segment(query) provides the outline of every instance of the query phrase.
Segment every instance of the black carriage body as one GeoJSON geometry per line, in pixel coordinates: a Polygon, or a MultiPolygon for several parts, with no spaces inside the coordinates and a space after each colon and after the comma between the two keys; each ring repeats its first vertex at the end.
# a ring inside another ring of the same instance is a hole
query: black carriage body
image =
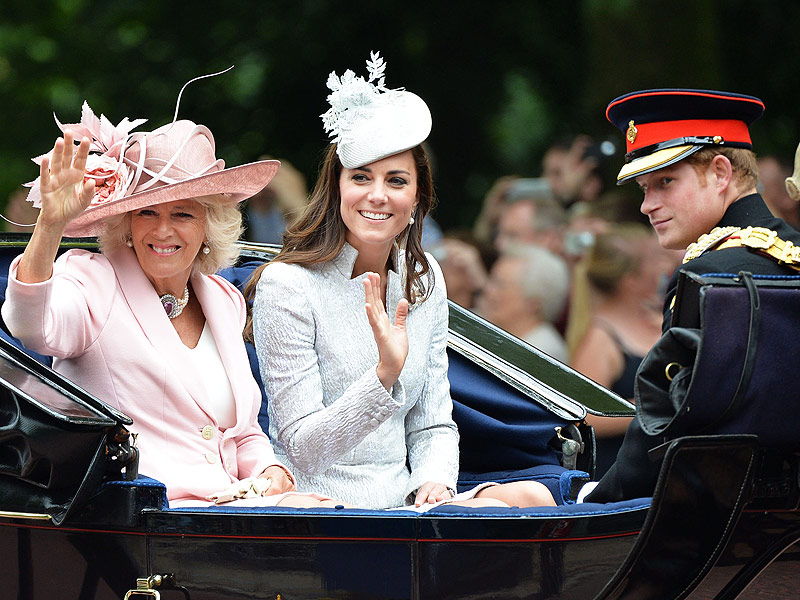
{"type": "MultiPolygon", "coordinates": [[[[792,597],[800,564],[798,494],[799,467],[795,448],[775,453],[748,435],[707,436],[675,439],[666,451],[661,476],[654,497],[604,505],[570,503],[553,508],[476,510],[444,507],[422,514],[405,511],[266,509],[169,509],[162,484],[140,475],[129,482],[118,472],[87,497],[79,497],[64,520],[9,502],[0,489],[0,552],[5,561],[0,576],[2,598],[186,598],[196,599],[295,598],[455,599],[476,598],[734,598],[751,583],[743,597],[792,597]],[[765,582],[770,595],[759,596],[758,586],[765,582]]],[[[598,414],[630,414],[630,406],[575,372],[453,305],[449,348],[456,419],[462,432],[462,468],[471,478],[523,475],[541,446],[523,450],[492,473],[471,457],[484,456],[485,436],[512,440],[522,421],[552,419],[566,428],[579,423],[587,446],[577,468],[592,471],[591,433],[581,423],[586,410],[598,414]],[[499,410],[488,401],[496,392],[509,394],[499,410]],[[475,423],[470,413],[488,417],[475,423]]],[[[84,393],[46,369],[28,363],[5,344],[0,350],[12,358],[19,373],[70,398],[84,393]]],[[[555,474],[559,491],[567,498],[582,475],[551,463],[529,466],[555,474]]],[[[3,394],[20,394],[12,377],[4,377],[3,394]]],[[[268,250],[249,247],[244,258],[263,260],[268,250]]],[[[124,416],[104,413],[110,428],[124,423],[124,416]]],[[[15,253],[22,245],[12,239],[9,244],[15,253]]],[[[531,422],[527,432],[542,424],[531,422]]]]}
{"type": "MultiPolygon", "coordinates": [[[[592,511],[523,511],[525,515],[445,513],[438,515],[396,514],[351,510],[339,514],[281,509],[260,513],[241,509],[195,510],[161,510],[163,488],[108,485],[73,522],[59,526],[0,518],[0,548],[11,561],[1,584],[9,598],[121,598],[141,576],[172,573],[175,582],[187,589],[192,599],[297,598],[348,598],[409,599],[549,597],[592,598],[628,554],[647,512],[648,500],[600,515],[592,511]],[[123,528],[117,519],[88,523],[81,520],[104,514],[103,506],[129,506],[139,521],[123,528]]],[[[161,589],[162,598],[183,597],[183,593],[161,589]]]]}

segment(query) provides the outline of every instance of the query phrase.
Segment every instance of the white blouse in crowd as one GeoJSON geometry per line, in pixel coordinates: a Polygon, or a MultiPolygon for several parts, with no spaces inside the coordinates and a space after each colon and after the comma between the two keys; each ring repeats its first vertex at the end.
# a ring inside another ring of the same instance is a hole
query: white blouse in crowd
{"type": "MultiPolygon", "coordinates": [[[[358,252],[347,243],[333,261],[308,267],[279,263],[269,265],[262,273],[254,303],[254,334],[261,372],[269,400],[270,435],[277,457],[293,470],[299,491],[312,491],[362,507],[387,508],[413,504],[414,493],[424,482],[433,481],[455,489],[458,468],[458,433],[453,419],[447,372],[446,344],[448,325],[448,310],[444,280],[437,262],[428,254],[435,285],[428,299],[411,307],[407,322],[409,353],[398,382],[388,392],[377,379],[378,350],[365,312],[364,275],[350,278],[358,252]]],[[[398,301],[404,296],[404,276],[390,269],[387,284],[387,312],[393,320],[398,301]]]]}

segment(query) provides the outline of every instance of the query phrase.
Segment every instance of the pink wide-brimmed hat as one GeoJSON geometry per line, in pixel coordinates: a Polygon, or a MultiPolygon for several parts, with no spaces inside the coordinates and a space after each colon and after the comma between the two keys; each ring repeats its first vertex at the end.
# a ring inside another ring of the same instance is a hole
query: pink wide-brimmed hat
{"type": "MultiPolygon", "coordinates": [[[[185,120],[176,121],[149,132],[129,133],[132,129],[143,123],[142,119],[130,121],[126,118],[115,127],[103,115],[98,119],[84,102],[81,123],[64,125],[55,120],[63,131],[72,130],[76,138],[89,137],[91,143],[85,178],[95,178],[95,195],[86,210],[66,226],[65,235],[76,237],[96,236],[103,231],[105,218],[141,208],[171,201],[206,196],[217,196],[222,201],[239,202],[256,194],[268,184],[280,166],[279,161],[266,160],[225,169],[223,160],[216,158],[214,137],[207,127],[185,120]]],[[[27,199],[37,207],[41,206],[38,178],[32,185],[27,199]]],[[[42,157],[33,160],[39,164],[42,157]]]]}

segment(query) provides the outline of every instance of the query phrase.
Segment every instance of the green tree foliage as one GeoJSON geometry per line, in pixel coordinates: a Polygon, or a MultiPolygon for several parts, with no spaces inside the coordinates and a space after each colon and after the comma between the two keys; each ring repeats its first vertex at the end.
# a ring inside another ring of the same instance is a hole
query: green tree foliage
{"type": "Polygon", "coordinates": [[[193,77],[237,65],[231,73],[192,84],[183,95],[179,116],[208,125],[216,137],[218,154],[230,164],[246,163],[266,154],[293,162],[312,184],[326,139],[318,116],[326,110],[326,77],[331,70],[362,69],[370,50],[380,50],[388,63],[387,86],[406,87],[424,97],[433,111],[434,125],[430,141],[435,157],[440,222],[446,227],[467,227],[479,210],[481,198],[496,177],[507,174],[538,176],[542,154],[550,143],[579,132],[612,139],[620,136],[604,119],[605,104],[618,94],[645,87],[710,87],[755,94],[765,99],[769,112],[753,132],[758,149],[790,159],[799,138],[795,106],[798,88],[791,64],[800,43],[791,26],[800,18],[800,6],[776,1],[713,0],[636,2],[629,0],[462,2],[351,3],[322,1],[175,2],[160,0],[29,0],[0,6],[0,101],[4,135],[0,150],[0,206],[12,191],[38,174],[29,158],[47,152],[59,132],[50,116],[55,112],[63,123],[78,120],[83,99],[115,123],[124,117],[149,119],[144,130],[171,121],[180,85],[193,77]]]}

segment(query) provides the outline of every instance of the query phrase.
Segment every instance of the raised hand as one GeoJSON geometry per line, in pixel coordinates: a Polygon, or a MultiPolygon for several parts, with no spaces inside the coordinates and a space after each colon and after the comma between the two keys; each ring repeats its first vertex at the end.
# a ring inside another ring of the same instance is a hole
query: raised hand
{"type": "Polygon", "coordinates": [[[397,380],[401,372],[408,353],[408,341],[406,329],[406,320],[408,313],[408,301],[402,298],[397,307],[394,324],[391,323],[381,298],[381,289],[380,276],[375,273],[368,273],[364,280],[366,308],[367,316],[377,344],[379,355],[379,362],[376,370],[378,378],[387,390],[391,388],[397,380]]]}
{"type": "Polygon", "coordinates": [[[74,134],[68,130],[54,145],[52,156],[43,158],[40,168],[41,209],[38,222],[44,227],[64,228],[73,219],[82,213],[89,204],[94,194],[94,180],[90,179],[84,182],[84,177],[90,142],[88,138],[82,139],[75,154],[74,149],[74,134]]]}
{"type": "Polygon", "coordinates": [[[87,138],[83,138],[75,154],[73,132],[67,131],[64,136],[56,141],[51,157],[43,157],[40,167],[40,181],[41,207],[36,225],[18,266],[16,277],[20,282],[33,283],[45,281],[51,276],[55,259],[63,233],[68,223],[79,215],[90,203],[94,193],[94,180],[84,181],[85,168],[91,142],[87,138]]]}

